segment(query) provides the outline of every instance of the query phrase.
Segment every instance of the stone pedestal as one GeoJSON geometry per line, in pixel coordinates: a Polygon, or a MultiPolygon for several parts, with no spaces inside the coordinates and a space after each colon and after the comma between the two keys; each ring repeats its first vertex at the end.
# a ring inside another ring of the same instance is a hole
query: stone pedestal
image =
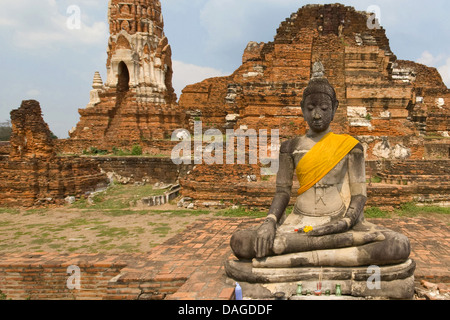
{"type": "Polygon", "coordinates": [[[317,287],[320,273],[322,273],[322,291],[331,290],[331,296],[335,294],[336,284],[340,284],[342,289],[342,296],[347,296],[369,298],[400,299],[412,299],[414,295],[414,273],[416,265],[414,261],[410,259],[400,265],[383,266],[378,268],[360,267],[351,267],[295,268],[280,269],[264,268],[253,268],[251,262],[235,261],[227,261],[224,266],[230,281],[238,282],[243,290],[244,297],[254,299],[271,299],[276,292],[284,292],[287,299],[295,299],[298,282],[302,283],[304,295],[307,289],[313,294],[317,287]],[[379,287],[376,286],[376,280],[379,280],[379,287]]]}

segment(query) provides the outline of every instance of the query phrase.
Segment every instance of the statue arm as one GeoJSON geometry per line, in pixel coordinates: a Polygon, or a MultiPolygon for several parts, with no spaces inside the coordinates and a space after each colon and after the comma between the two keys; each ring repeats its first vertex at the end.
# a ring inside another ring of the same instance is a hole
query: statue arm
{"type": "Polygon", "coordinates": [[[364,209],[367,199],[364,151],[362,145],[358,144],[350,153],[349,156],[348,167],[351,198],[350,204],[344,217],[337,222],[325,225],[318,228],[309,233],[310,236],[321,236],[346,232],[353,228],[356,224],[364,219],[364,209]]]}
{"type": "Polygon", "coordinates": [[[285,144],[280,150],[279,163],[279,170],[277,174],[276,188],[276,192],[270,208],[268,215],[274,215],[277,219],[278,223],[283,216],[283,215],[290,201],[293,183],[294,164],[292,156],[290,152],[289,153],[285,144]]]}
{"type": "Polygon", "coordinates": [[[349,177],[351,197],[351,201],[345,218],[347,218],[351,228],[364,219],[364,208],[367,201],[367,195],[366,178],[365,165],[364,150],[362,145],[360,143],[351,151],[348,164],[349,172],[349,177]]]}
{"type": "Polygon", "coordinates": [[[290,201],[293,182],[294,165],[291,150],[292,139],[282,144],[279,157],[279,170],[277,174],[276,192],[266,219],[257,232],[255,244],[255,250],[257,258],[261,258],[266,256],[272,251],[275,236],[277,223],[280,222],[290,201]]]}

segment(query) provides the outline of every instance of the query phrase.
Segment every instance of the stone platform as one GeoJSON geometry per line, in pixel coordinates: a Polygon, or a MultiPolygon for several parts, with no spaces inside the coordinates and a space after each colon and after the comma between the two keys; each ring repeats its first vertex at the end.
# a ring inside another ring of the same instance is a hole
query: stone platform
{"type": "MultiPolygon", "coordinates": [[[[230,237],[237,230],[246,229],[261,223],[262,219],[247,219],[239,218],[221,219],[206,219],[195,222],[184,231],[147,253],[117,255],[97,254],[19,253],[0,256],[0,289],[8,298],[17,299],[102,299],[111,300],[115,299],[128,300],[142,299],[167,300],[229,300],[234,298],[234,284],[227,281],[224,264],[228,260],[234,259],[229,246],[230,237]],[[79,265],[82,277],[80,290],[67,290],[66,285],[67,275],[66,270],[69,265],[79,265]]],[[[406,235],[410,239],[412,250],[411,259],[416,262],[415,281],[425,280],[436,283],[450,283],[450,226],[440,219],[419,217],[396,219],[366,219],[369,221],[406,235]]]]}
{"type": "Polygon", "coordinates": [[[367,267],[340,268],[336,267],[312,268],[253,268],[250,262],[243,262],[235,260],[225,262],[226,273],[230,276],[229,282],[238,281],[247,297],[255,299],[268,299],[275,296],[276,292],[283,292],[288,297],[295,296],[298,283],[302,283],[304,293],[309,290],[312,294],[317,288],[318,278],[322,273],[322,291],[329,290],[333,295],[337,284],[341,284],[342,295],[347,296],[394,299],[411,299],[414,295],[414,273],[416,265],[414,261],[410,259],[403,264],[381,267],[375,271],[379,272],[379,287],[375,287],[372,277],[374,270],[367,267]],[[373,287],[369,288],[367,282],[373,287]]]}

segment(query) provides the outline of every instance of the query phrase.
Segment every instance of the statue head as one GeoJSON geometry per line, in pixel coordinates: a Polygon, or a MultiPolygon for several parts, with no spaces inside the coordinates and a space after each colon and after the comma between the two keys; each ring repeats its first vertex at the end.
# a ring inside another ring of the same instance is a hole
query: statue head
{"type": "Polygon", "coordinates": [[[324,76],[324,69],[322,63],[316,62],[313,67],[313,75],[307,87],[304,91],[301,106],[305,120],[306,120],[311,130],[315,132],[323,132],[327,130],[334,117],[336,111],[339,105],[334,88],[330,84],[324,76]]]}

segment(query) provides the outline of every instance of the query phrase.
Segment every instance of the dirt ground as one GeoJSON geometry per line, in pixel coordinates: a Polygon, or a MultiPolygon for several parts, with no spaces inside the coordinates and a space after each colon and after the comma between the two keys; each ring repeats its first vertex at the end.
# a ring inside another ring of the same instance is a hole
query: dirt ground
{"type": "Polygon", "coordinates": [[[113,212],[101,210],[89,210],[69,208],[65,207],[52,209],[18,210],[0,209],[0,253],[31,252],[90,253],[100,253],[107,252],[111,254],[130,252],[147,252],[156,245],[160,244],[185,228],[196,220],[214,216],[214,212],[203,211],[191,213],[181,210],[174,205],[168,204],[153,210],[138,208],[113,212]]]}
{"type": "MultiPolygon", "coordinates": [[[[0,254],[7,253],[30,252],[87,253],[102,253],[115,254],[135,252],[145,253],[182,231],[189,225],[200,219],[209,218],[224,218],[228,215],[220,214],[220,210],[194,210],[178,208],[176,202],[156,207],[150,207],[139,204],[139,199],[148,194],[155,191],[148,187],[115,186],[93,198],[93,203],[89,204],[86,200],[78,201],[73,204],[57,208],[37,209],[14,209],[0,208],[0,254]]],[[[446,209],[445,213],[421,212],[420,214],[439,219],[450,225],[450,215],[446,209]]],[[[238,210],[234,216],[243,214],[238,210]]]]}

